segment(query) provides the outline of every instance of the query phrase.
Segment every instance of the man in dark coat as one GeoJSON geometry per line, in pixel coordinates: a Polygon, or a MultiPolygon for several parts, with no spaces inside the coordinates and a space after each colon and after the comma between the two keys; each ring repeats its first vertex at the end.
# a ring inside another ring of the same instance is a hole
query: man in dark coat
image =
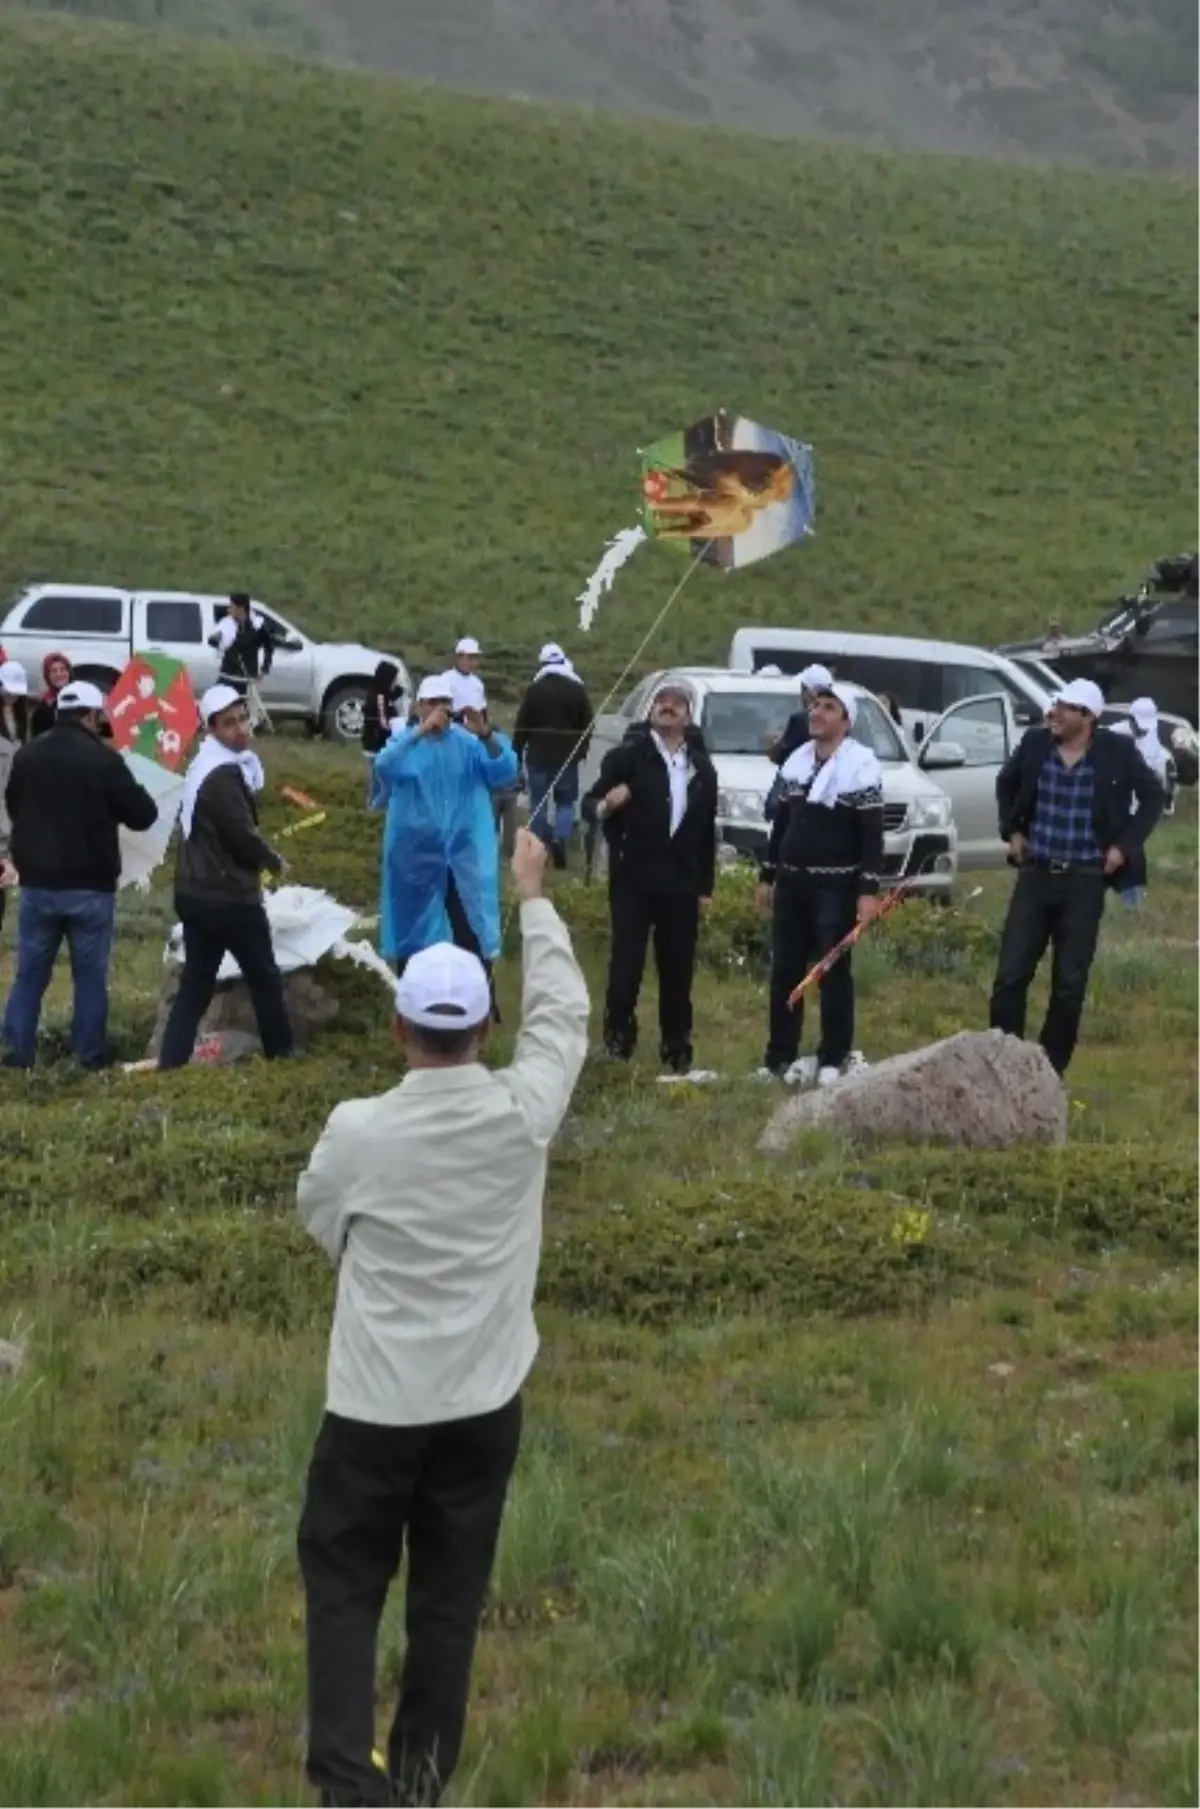
{"type": "Polygon", "coordinates": [[[601,821],[608,846],[611,946],[604,1023],[605,1051],[621,1060],[633,1057],[638,1033],[636,1010],[649,939],[652,933],[659,984],[660,1056],[666,1071],[682,1076],[692,1069],[692,989],[700,916],[711,900],[715,875],[717,781],[715,769],[699,738],[688,738],[693,703],[686,686],[668,679],[654,696],[648,732],[630,735],[605,755],[598,778],[584,800],[584,813],[601,821]]]}
{"type": "Polygon", "coordinates": [[[563,650],[551,642],[541,649],[538,672],[521,699],[514,727],[513,747],[524,766],[530,806],[530,827],[548,847],[556,868],[565,868],[579,790],[579,772],[590,743],[593,717],[587,690],[563,650]]]}
{"type": "Polygon", "coordinates": [[[121,870],[119,830],[146,831],[157,821],[157,805],[118,753],[102,739],[106,723],[103,694],[87,681],[72,681],[58,693],[55,727],[15,752],[5,797],[12,827],[7,871],[21,882],[16,973],[4,1016],[5,1066],[32,1068],[41,1006],[62,941],[68,941],[74,990],[71,1042],[76,1059],[88,1070],[107,1066],[108,973],[114,925],[115,897],[121,870]]]}
{"type": "Polygon", "coordinates": [[[991,1027],[1024,1036],[1027,991],[1049,943],[1053,948],[1050,997],[1039,1039],[1057,1073],[1065,1073],[1074,1052],[1108,887],[1144,884],[1144,844],[1163,810],[1164,790],[1130,739],[1098,725],[1105,699],[1094,682],[1077,678],[1054,698],[1046,726],[1028,730],[1003,767],[997,781],[1000,834],[1018,871],[1004,930],[990,1006],[991,1027]]]}

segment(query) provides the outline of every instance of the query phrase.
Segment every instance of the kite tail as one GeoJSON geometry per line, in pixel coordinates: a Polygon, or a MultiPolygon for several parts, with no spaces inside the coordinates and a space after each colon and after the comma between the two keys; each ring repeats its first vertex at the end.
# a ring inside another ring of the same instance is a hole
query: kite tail
{"type": "Polygon", "coordinates": [[[645,529],[640,526],[619,531],[608,545],[597,567],[576,600],[580,606],[580,627],[585,633],[589,630],[600,603],[600,598],[610,590],[618,572],[647,538],[645,529]]]}

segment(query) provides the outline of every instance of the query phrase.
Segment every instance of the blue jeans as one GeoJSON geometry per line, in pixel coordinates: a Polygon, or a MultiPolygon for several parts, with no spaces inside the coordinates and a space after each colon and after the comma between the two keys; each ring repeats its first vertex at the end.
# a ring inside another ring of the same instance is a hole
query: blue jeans
{"type": "Polygon", "coordinates": [[[71,1047],[84,1068],[99,1068],[107,1064],[108,971],[113,935],[115,895],[98,891],[22,888],[17,933],[16,973],[5,1011],[3,1033],[11,1066],[33,1067],[41,1006],[62,941],[67,940],[74,990],[71,1047]]]}
{"type": "Polygon", "coordinates": [[[546,843],[554,840],[565,842],[570,838],[574,826],[576,805],[579,794],[579,762],[574,762],[558,775],[554,769],[526,768],[530,803],[529,828],[546,843]],[[554,818],[551,822],[549,806],[552,797],[554,818]]]}

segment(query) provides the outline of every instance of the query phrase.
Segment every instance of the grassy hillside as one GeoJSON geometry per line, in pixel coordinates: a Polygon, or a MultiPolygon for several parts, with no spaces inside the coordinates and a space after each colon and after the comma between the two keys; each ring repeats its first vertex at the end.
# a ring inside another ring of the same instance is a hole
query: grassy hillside
{"type": "Polygon", "coordinates": [[[432,657],[462,628],[532,646],[550,633],[572,645],[589,673],[613,672],[665,596],[679,567],[662,548],[641,553],[584,644],[571,600],[609,534],[633,518],[637,442],[722,403],[744,409],[816,443],[821,500],[817,541],[736,578],[701,573],[656,648],[670,657],[719,655],[739,622],[768,618],[945,631],[996,639],[1040,624],[1051,609],[1078,623],[1151,557],[1194,536],[1194,190],[1178,186],[812,148],[463,99],[135,31],[0,14],[0,259],[6,272],[5,330],[0,339],[0,459],[6,476],[0,583],[38,576],[192,586],[250,585],[319,630],[359,634],[432,657]]]}

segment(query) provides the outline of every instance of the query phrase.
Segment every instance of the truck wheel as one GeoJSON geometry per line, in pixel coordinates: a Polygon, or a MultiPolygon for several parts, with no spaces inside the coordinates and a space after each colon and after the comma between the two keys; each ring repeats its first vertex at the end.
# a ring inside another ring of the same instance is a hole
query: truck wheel
{"type": "Polygon", "coordinates": [[[330,741],[346,744],[359,743],[361,739],[365,718],[368,689],[366,684],[350,683],[337,686],[328,696],[322,710],[321,724],[324,737],[330,741]]]}

